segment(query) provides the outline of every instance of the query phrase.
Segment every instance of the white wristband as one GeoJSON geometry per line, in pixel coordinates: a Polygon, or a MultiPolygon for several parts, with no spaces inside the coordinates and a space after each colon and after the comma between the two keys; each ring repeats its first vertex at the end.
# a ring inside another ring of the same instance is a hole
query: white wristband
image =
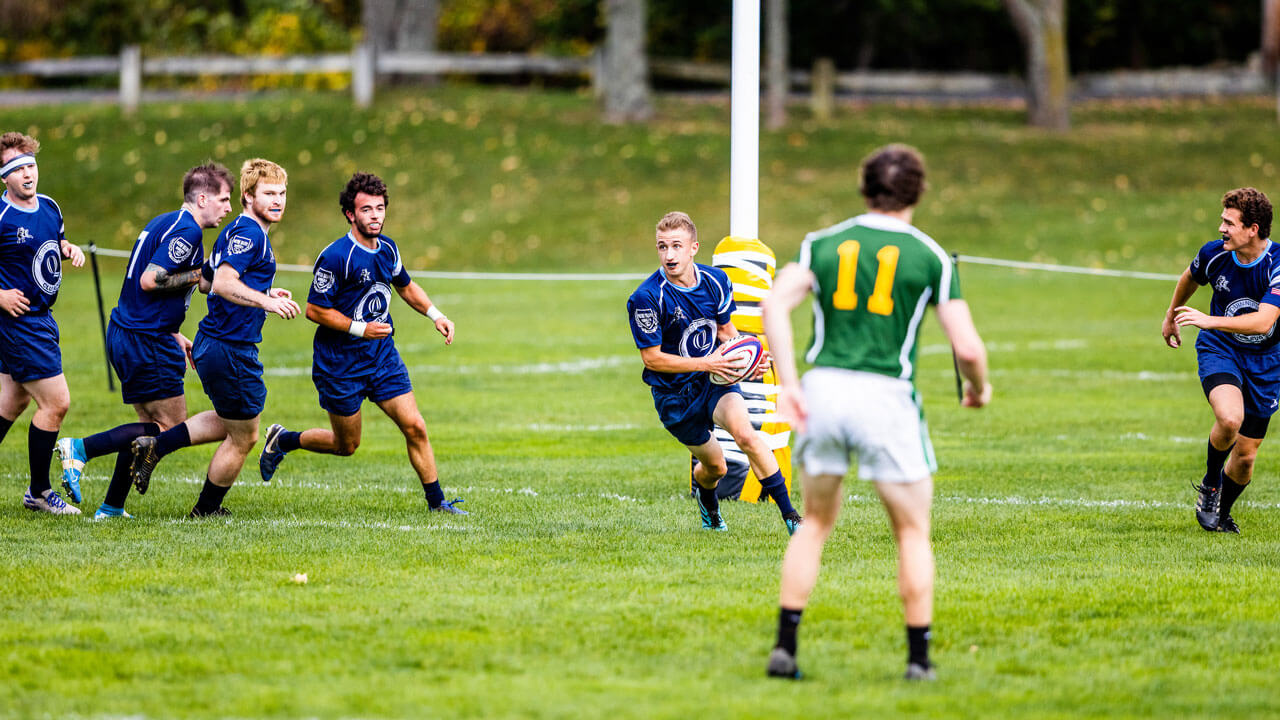
{"type": "Polygon", "coordinates": [[[347,332],[356,337],[363,337],[367,323],[363,321],[359,321],[353,320],[347,332]]]}
{"type": "Polygon", "coordinates": [[[436,322],[447,316],[435,306],[433,305],[426,311],[426,316],[434,322],[436,322]]]}

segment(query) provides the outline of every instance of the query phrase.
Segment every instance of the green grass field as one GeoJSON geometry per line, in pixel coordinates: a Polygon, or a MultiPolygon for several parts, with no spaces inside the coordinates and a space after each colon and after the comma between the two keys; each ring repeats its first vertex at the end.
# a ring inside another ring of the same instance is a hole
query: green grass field
{"type": "MultiPolygon", "coordinates": [[[[0,446],[0,717],[406,717],[677,718],[690,717],[1278,717],[1280,542],[1280,460],[1264,444],[1253,485],[1235,510],[1244,536],[1207,535],[1194,524],[1189,483],[1199,478],[1210,415],[1196,382],[1194,349],[1167,350],[1158,329],[1173,283],[962,266],[964,288],[991,353],[996,401],[979,413],[956,407],[949,356],[935,320],[926,323],[918,378],[940,463],[934,526],[938,568],[934,655],[941,681],[921,687],[900,681],[905,649],[888,525],[869,485],[854,482],[800,636],[803,683],[766,682],[762,671],[776,623],[777,568],[787,539],[774,507],[734,503],[724,508],[730,534],[703,533],[684,490],[688,458],[656,421],[623,307],[634,282],[423,281],[459,328],[447,349],[426,321],[397,303],[398,344],[410,368],[449,496],[465,496],[469,518],[428,515],[395,427],[368,405],[363,445],[352,459],[293,453],[269,487],[249,468],[227,498],[231,522],[187,522],[212,447],[186,449],[163,462],[146,497],[129,498],[136,521],[104,525],[23,511],[28,411],[0,446]]],[[[727,112],[724,106],[669,99],[650,128],[598,128],[590,100],[579,95],[444,88],[427,99],[392,94],[376,114],[351,113],[344,98],[320,97],[147,109],[131,122],[104,108],[4,109],[0,126],[39,132],[43,190],[62,201],[72,238],[125,248],[148,217],[176,206],[179,173],[210,155],[232,164],[251,154],[280,159],[291,172],[290,209],[274,237],[282,260],[306,262],[343,229],[335,197],[351,169],[378,170],[393,183],[389,227],[416,269],[642,272],[652,268],[651,225],[667,208],[684,207],[702,224],[705,263],[727,220],[727,112]]],[[[858,211],[852,169],[866,150],[891,139],[917,143],[930,159],[933,184],[916,222],[951,251],[1176,273],[1215,232],[1220,192],[1247,183],[1275,194],[1280,137],[1265,103],[1084,108],[1068,137],[1026,131],[1017,112],[871,107],[821,126],[763,135],[762,234],[787,259],[805,231],[858,211]]],[[[134,418],[106,388],[90,273],[68,268],[57,310],[73,404],[64,432],[84,435],[134,418]]],[[[262,350],[270,391],[264,420],[298,428],[324,424],[309,378],[311,324],[269,318],[262,350]]],[[[99,458],[86,471],[86,511],[102,500],[111,461],[99,458]]],[[[103,260],[109,306],[124,264],[103,260]]],[[[192,411],[209,408],[193,373],[187,377],[192,411]]],[[[304,294],[310,276],[283,272],[278,283],[304,294]]],[[[204,310],[197,297],[187,334],[204,310]]]]}

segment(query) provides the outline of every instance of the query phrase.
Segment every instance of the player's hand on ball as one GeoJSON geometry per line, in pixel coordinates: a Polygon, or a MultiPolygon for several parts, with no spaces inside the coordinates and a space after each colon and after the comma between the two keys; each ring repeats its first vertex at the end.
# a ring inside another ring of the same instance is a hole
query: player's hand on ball
{"type": "Polygon", "coordinates": [[[29,308],[29,302],[19,288],[10,290],[0,290],[0,309],[7,313],[13,317],[18,317],[24,314],[29,308]]]}
{"type": "Polygon", "coordinates": [[[802,392],[800,388],[784,386],[780,389],[777,402],[777,413],[779,417],[798,433],[804,433],[807,421],[807,407],[802,392]]]}
{"type": "Polygon", "coordinates": [[[444,337],[446,345],[450,345],[453,340],[455,327],[453,322],[446,317],[442,317],[435,321],[435,329],[444,337]]]}
{"type": "Polygon", "coordinates": [[[723,355],[723,345],[705,358],[707,365],[707,371],[727,377],[735,377],[751,361],[747,358],[737,356],[728,358],[723,355]]]}
{"type": "Polygon", "coordinates": [[[756,370],[752,375],[750,380],[755,381],[760,381],[771,368],[772,357],[768,351],[763,351],[761,360],[756,370]]]}
{"type": "Polygon", "coordinates": [[[384,338],[391,335],[392,331],[392,326],[387,323],[374,321],[366,324],[363,334],[363,338],[374,339],[384,338]]]}
{"type": "Polygon", "coordinates": [[[64,257],[70,259],[73,267],[79,267],[83,266],[85,259],[84,254],[80,247],[64,239],[61,242],[61,249],[64,257]]]}

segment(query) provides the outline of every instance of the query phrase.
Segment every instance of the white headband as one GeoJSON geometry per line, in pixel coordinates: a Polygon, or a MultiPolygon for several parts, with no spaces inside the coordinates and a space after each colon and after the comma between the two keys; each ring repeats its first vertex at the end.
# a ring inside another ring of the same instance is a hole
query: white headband
{"type": "Polygon", "coordinates": [[[36,160],[33,154],[22,154],[13,158],[0,169],[0,179],[7,178],[7,176],[22,167],[36,164],[36,160]]]}

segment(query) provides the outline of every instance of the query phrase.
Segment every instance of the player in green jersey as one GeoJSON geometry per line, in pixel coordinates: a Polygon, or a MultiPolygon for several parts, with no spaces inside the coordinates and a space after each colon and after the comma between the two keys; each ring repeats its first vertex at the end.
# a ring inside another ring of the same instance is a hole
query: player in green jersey
{"type": "Polygon", "coordinates": [[[795,657],[797,625],[817,579],[823,547],[834,526],[840,506],[842,478],[848,470],[850,453],[857,453],[859,478],[873,481],[889,517],[899,552],[899,589],[903,601],[909,648],[907,679],[934,679],[928,648],[935,564],[930,541],[930,516],[935,459],[913,380],[920,324],[927,306],[934,306],[965,381],[962,404],[978,409],[991,399],[985,348],[960,293],[952,260],[935,241],[911,225],[913,211],[924,188],[924,160],[914,148],[892,144],[873,153],[862,163],[860,188],[870,212],[805,236],[798,262],[783,268],[763,306],[764,324],[780,383],[779,414],[786,416],[800,435],[796,449],[801,465],[806,521],[791,539],[782,565],[778,640],[768,660],[769,676],[799,678],[795,657]],[[790,312],[814,292],[814,340],[805,359],[815,367],[799,381],[794,353],[790,312]]]}

